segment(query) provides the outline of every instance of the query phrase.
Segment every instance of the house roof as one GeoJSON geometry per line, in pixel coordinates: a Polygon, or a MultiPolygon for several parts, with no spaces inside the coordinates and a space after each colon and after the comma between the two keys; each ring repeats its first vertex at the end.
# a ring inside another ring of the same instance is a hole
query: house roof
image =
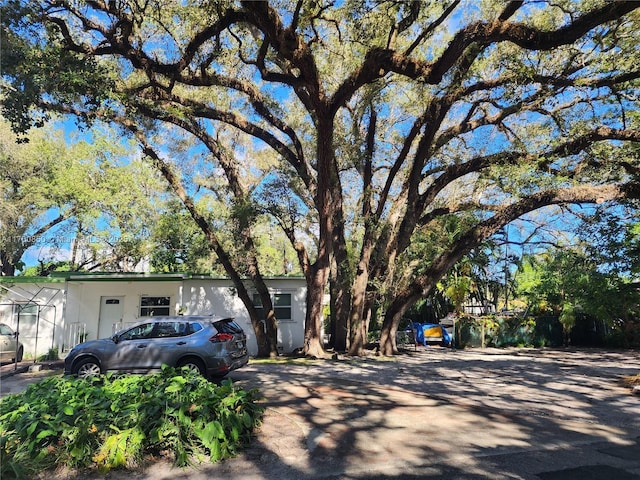
{"type": "Polygon", "coordinates": [[[64,283],[66,279],[58,277],[49,277],[27,276],[0,276],[0,285],[5,284],[5,285],[21,283],[64,283]]]}
{"type": "Polygon", "coordinates": [[[79,272],[55,272],[58,273],[65,273],[64,278],[69,281],[120,281],[124,280],[129,281],[180,281],[188,278],[188,274],[171,274],[125,273],[115,273],[101,272],[97,273],[79,272]]]}
{"type": "MultiPolygon", "coordinates": [[[[67,281],[144,281],[179,281],[192,279],[229,280],[229,277],[219,276],[201,275],[189,273],[138,273],[134,272],[130,273],[106,272],[52,272],[48,277],[26,276],[0,277],[0,284],[31,283],[63,283],[67,281]]],[[[305,278],[301,276],[278,276],[274,277],[263,277],[267,280],[299,280],[305,278]]]]}

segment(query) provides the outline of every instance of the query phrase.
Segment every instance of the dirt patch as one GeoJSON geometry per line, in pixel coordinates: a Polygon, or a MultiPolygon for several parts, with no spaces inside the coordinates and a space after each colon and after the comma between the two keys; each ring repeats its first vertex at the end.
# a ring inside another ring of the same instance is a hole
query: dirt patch
{"type": "Polygon", "coordinates": [[[621,381],[621,385],[629,388],[633,388],[635,386],[639,386],[640,384],[640,374],[636,375],[628,376],[623,377],[621,381]]]}

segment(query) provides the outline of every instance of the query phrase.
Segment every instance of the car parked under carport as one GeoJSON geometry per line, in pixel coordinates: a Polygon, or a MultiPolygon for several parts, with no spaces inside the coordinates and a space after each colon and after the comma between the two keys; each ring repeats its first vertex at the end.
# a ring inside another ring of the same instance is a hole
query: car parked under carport
{"type": "Polygon", "coordinates": [[[23,358],[24,348],[22,344],[18,339],[18,333],[14,331],[11,327],[3,323],[0,323],[0,362],[21,362],[23,358]]]}

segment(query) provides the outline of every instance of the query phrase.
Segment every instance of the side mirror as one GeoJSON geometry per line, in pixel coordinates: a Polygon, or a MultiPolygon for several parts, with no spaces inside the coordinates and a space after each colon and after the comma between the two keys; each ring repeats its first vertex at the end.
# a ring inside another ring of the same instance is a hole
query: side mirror
{"type": "Polygon", "coordinates": [[[119,340],[119,336],[116,334],[111,337],[112,341],[116,344],[118,344],[120,339],[119,340]]]}

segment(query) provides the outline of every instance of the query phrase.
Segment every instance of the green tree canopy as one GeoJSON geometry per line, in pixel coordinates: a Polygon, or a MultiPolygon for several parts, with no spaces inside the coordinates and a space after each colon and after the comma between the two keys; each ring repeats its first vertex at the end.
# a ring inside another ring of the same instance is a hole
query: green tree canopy
{"type": "Polygon", "coordinates": [[[569,247],[561,249],[554,249],[538,255],[525,257],[516,276],[517,294],[526,300],[532,313],[558,315],[579,312],[604,321],[613,326],[616,320],[628,320],[634,316],[637,309],[637,302],[640,298],[636,289],[629,279],[621,276],[614,272],[603,272],[597,258],[592,257],[587,248],[569,247]]]}
{"type": "Polygon", "coordinates": [[[19,143],[6,121],[0,124],[0,187],[2,194],[0,198],[0,253],[2,275],[12,275],[23,266],[23,256],[30,247],[40,247],[43,270],[54,268],[61,251],[71,249],[65,263],[70,269],[130,269],[148,254],[148,232],[156,211],[161,208],[164,191],[157,172],[139,160],[130,158],[126,150],[109,130],[87,132],[84,139],[66,139],[62,130],[48,124],[43,130],[33,129],[26,132],[28,142],[19,143]]]}

